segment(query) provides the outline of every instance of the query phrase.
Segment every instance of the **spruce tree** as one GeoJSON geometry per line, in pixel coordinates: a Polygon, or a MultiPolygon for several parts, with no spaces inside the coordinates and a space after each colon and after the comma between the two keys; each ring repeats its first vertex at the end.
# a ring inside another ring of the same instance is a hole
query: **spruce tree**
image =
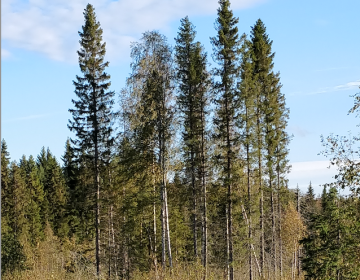
{"type": "Polygon", "coordinates": [[[201,209],[202,263],[206,268],[207,256],[207,232],[206,195],[206,134],[206,117],[207,113],[206,106],[208,97],[207,92],[210,82],[208,73],[206,70],[207,58],[199,42],[194,42],[196,32],[194,27],[186,16],[181,21],[175,48],[176,73],[179,89],[178,103],[182,116],[184,130],[182,134],[185,165],[187,171],[190,175],[190,183],[192,191],[193,209],[192,208],[193,222],[193,245],[195,259],[198,255],[197,243],[198,231],[198,203],[201,202],[200,209],[201,209]]]}
{"type": "Polygon", "coordinates": [[[11,205],[10,188],[10,160],[9,153],[7,149],[7,145],[4,139],[2,139],[1,144],[1,231],[2,233],[7,231],[8,230],[8,226],[10,210],[11,205]]]}
{"type": "Polygon", "coordinates": [[[318,209],[315,196],[314,190],[312,186],[312,184],[310,181],[308,188],[308,189],[300,205],[302,216],[304,219],[305,224],[309,227],[311,223],[311,217],[312,215],[317,213],[318,209]]]}
{"type": "MultiPolygon", "coordinates": [[[[15,181],[13,177],[14,173],[13,168],[15,168],[13,163],[10,168],[10,158],[6,143],[4,139],[2,139],[1,144],[1,272],[4,276],[6,272],[12,272],[15,270],[24,269],[25,265],[26,257],[24,253],[23,246],[19,241],[19,237],[14,231],[16,222],[15,207],[15,203],[17,200],[14,188],[20,185],[18,184],[14,185],[15,181]]],[[[20,179],[19,183],[24,182],[20,179]]],[[[23,193],[26,189],[22,189],[23,193]]]]}
{"type": "Polygon", "coordinates": [[[94,223],[96,235],[95,240],[95,254],[97,274],[100,275],[100,200],[102,188],[101,186],[100,171],[101,166],[106,163],[110,154],[110,147],[113,142],[111,122],[113,117],[112,110],[114,91],[108,91],[111,83],[109,82],[110,76],[105,72],[105,68],[109,66],[109,62],[104,62],[104,57],[106,52],[105,45],[102,41],[102,30],[99,23],[96,18],[94,7],[89,3],[84,10],[85,23],[82,27],[82,31],[79,32],[81,49],[78,52],[80,69],[84,76],[76,76],[76,81],[73,82],[78,100],[71,100],[76,108],[68,110],[73,114],[73,121],[70,120],[68,126],[71,131],[75,132],[77,139],[71,141],[75,144],[77,152],[84,153],[92,161],[93,183],[93,188],[88,191],[94,195],[94,203],[95,219],[94,223]]]}
{"type": "Polygon", "coordinates": [[[72,146],[70,139],[67,139],[65,147],[65,152],[62,158],[63,164],[62,170],[66,186],[67,201],[66,206],[66,214],[69,224],[69,232],[71,236],[75,234],[78,236],[82,233],[78,231],[81,217],[80,213],[84,210],[81,203],[86,195],[86,194],[81,193],[79,182],[80,176],[78,164],[78,160],[76,157],[74,149],[72,146]]]}
{"type": "Polygon", "coordinates": [[[235,134],[235,124],[237,117],[238,100],[237,99],[237,79],[239,72],[239,68],[238,64],[240,51],[239,46],[240,42],[237,28],[238,18],[234,17],[230,7],[230,1],[226,0],[219,0],[218,17],[215,24],[217,33],[216,37],[211,38],[211,42],[213,46],[213,58],[220,65],[215,71],[215,75],[221,79],[213,85],[217,96],[215,101],[216,105],[216,116],[213,120],[217,130],[216,138],[218,139],[219,143],[218,147],[220,151],[218,157],[222,172],[222,177],[223,185],[226,190],[225,204],[226,222],[226,255],[227,279],[234,279],[233,238],[233,190],[235,181],[236,157],[238,153],[238,135],[235,134]]]}
{"type": "Polygon", "coordinates": [[[258,190],[254,188],[255,184],[254,168],[256,163],[256,146],[255,142],[256,138],[256,132],[254,128],[256,127],[255,100],[253,73],[253,65],[251,59],[251,41],[245,40],[242,48],[240,73],[241,81],[239,84],[239,102],[240,100],[238,126],[240,133],[240,141],[244,149],[244,164],[246,177],[247,197],[246,201],[247,215],[248,232],[249,276],[249,280],[253,279],[253,233],[254,231],[252,223],[252,217],[255,211],[254,205],[256,194],[258,190]]]}
{"type": "MultiPolygon", "coordinates": [[[[266,28],[262,21],[259,19],[252,28],[251,33],[253,72],[254,88],[256,96],[256,123],[259,179],[261,195],[260,208],[261,222],[261,265],[263,269],[264,259],[264,194],[263,196],[264,187],[262,181],[266,174],[267,186],[270,192],[271,224],[271,249],[274,262],[273,263],[276,278],[278,265],[277,263],[278,251],[277,241],[279,240],[281,250],[281,238],[277,238],[276,203],[276,193],[278,193],[277,199],[278,215],[281,215],[281,206],[280,202],[281,198],[280,190],[286,187],[286,175],[289,169],[287,157],[288,151],[289,138],[286,132],[287,121],[289,112],[285,105],[285,98],[283,93],[281,93],[281,87],[279,73],[274,73],[273,68],[273,64],[274,54],[271,49],[272,43],[266,32],[266,28]]],[[[280,275],[282,272],[281,251],[280,253],[280,275]]],[[[281,228],[281,220],[278,223],[281,228]]]]}
{"type": "Polygon", "coordinates": [[[305,271],[305,279],[327,279],[331,280],[346,279],[358,279],[360,275],[360,268],[358,260],[360,251],[358,247],[360,228],[360,223],[354,198],[341,199],[338,194],[336,189],[332,186],[327,193],[325,186],[321,203],[321,212],[316,214],[311,215],[311,223],[309,229],[309,235],[301,241],[304,247],[305,255],[302,260],[303,268],[305,271]]]}
{"type": "Polygon", "coordinates": [[[44,213],[42,218],[45,222],[44,227],[48,221],[52,228],[52,229],[56,235],[62,238],[67,237],[69,229],[67,223],[66,211],[67,195],[65,180],[64,179],[61,168],[55,157],[51,153],[48,148],[45,153],[45,148],[42,148],[41,152],[37,159],[37,163],[40,174],[40,181],[43,187],[44,193],[43,204],[39,207],[42,208],[44,213]]]}
{"type": "Polygon", "coordinates": [[[45,197],[43,186],[40,181],[40,178],[37,165],[33,157],[31,155],[25,164],[26,180],[27,192],[29,193],[27,209],[26,210],[28,214],[29,232],[29,240],[33,246],[37,245],[39,241],[43,239],[44,236],[43,231],[45,227],[45,222],[42,218],[41,211],[42,213],[42,208],[45,197]]]}

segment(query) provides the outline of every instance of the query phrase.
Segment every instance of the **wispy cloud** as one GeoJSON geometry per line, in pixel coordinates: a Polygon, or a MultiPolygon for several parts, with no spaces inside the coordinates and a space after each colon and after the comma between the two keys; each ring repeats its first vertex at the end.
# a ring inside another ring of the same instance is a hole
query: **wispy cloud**
{"type": "MultiPolygon", "coordinates": [[[[89,0],[74,0],[70,1],[60,0],[31,0],[27,1],[17,0],[3,0],[2,5],[2,40],[6,40],[10,46],[37,52],[44,54],[52,59],[76,62],[76,51],[78,47],[78,33],[83,23],[83,10],[89,0]]],[[[139,37],[143,31],[154,29],[166,30],[170,22],[186,16],[215,14],[218,6],[218,0],[139,0],[134,1],[122,0],[115,1],[107,0],[93,0],[93,4],[98,18],[104,31],[104,39],[107,43],[108,56],[116,59],[128,57],[129,51],[129,43],[139,37]]],[[[232,0],[232,9],[244,9],[267,0],[232,0]]]]}
{"type": "Polygon", "coordinates": [[[1,58],[4,59],[9,58],[11,55],[10,51],[9,51],[5,49],[1,48],[1,58]]]}
{"type": "Polygon", "coordinates": [[[355,88],[360,86],[360,79],[359,81],[349,82],[345,84],[341,85],[339,85],[335,87],[334,88],[335,91],[340,90],[345,90],[355,88]]]}
{"type": "Polygon", "coordinates": [[[336,86],[323,88],[313,92],[308,93],[308,95],[318,94],[325,93],[341,91],[355,89],[359,87],[360,85],[360,80],[356,80],[358,81],[354,81],[339,85],[336,86]]]}

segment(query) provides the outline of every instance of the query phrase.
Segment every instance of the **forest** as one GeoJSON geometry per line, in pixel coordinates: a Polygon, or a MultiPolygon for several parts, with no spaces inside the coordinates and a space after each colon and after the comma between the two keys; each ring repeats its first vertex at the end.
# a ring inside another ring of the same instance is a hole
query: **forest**
{"type": "MultiPolygon", "coordinates": [[[[110,62],[105,61],[106,47],[94,7],[89,3],[84,10],[84,24],[79,32],[80,48],[77,52],[80,72],[73,81],[75,95],[68,127],[75,137],[66,139],[63,156],[59,160],[44,146],[36,157],[28,156],[12,162],[5,140],[1,140],[1,271],[3,279],[80,279],[143,279],[168,280],[201,279],[298,280],[302,279],[331,280],[360,279],[360,187],[359,136],[345,137],[332,134],[321,138],[324,150],[320,151],[338,171],[334,181],[324,185],[321,196],[316,195],[310,181],[307,192],[289,188],[287,175],[292,169],[288,159],[291,136],[287,131],[289,115],[279,73],[274,72],[274,52],[265,25],[259,18],[251,28],[249,35],[240,33],[237,27],[239,19],[234,17],[229,0],[220,0],[215,23],[216,36],[210,38],[213,48],[211,56],[217,67],[210,68],[209,58],[201,42],[196,41],[196,29],[187,16],[181,19],[174,47],[169,44],[166,37],[157,31],[144,32],[140,40],[131,44],[131,72],[126,79],[126,85],[117,95],[111,89],[111,76],[105,72],[110,62]],[[346,196],[338,193],[344,189],[349,192],[346,196]]],[[[354,96],[354,104],[349,113],[359,113],[360,93],[354,96]]]]}

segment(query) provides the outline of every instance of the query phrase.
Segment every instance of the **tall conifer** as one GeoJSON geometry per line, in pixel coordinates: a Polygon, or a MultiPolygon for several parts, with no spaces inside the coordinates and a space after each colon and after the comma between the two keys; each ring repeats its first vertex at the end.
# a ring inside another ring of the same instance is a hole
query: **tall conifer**
{"type": "Polygon", "coordinates": [[[202,263],[206,268],[207,256],[207,242],[206,185],[206,122],[206,116],[207,92],[209,85],[209,75],[206,69],[207,62],[205,53],[199,42],[195,42],[195,28],[191,23],[187,17],[181,20],[181,25],[176,39],[175,56],[177,65],[176,72],[177,79],[179,86],[179,93],[178,102],[182,115],[184,130],[182,135],[183,143],[184,157],[186,164],[187,173],[190,173],[190,183],[192,190],[193,210],[193,233],[194,255],[198,256],[197,242],[198,232],[198,202],[201,202],[200,209],[201,209],[202,263]]]}
{"type": "MultiPolygon", "coordinates": [[[[286,128],[288,116],[288,110],[285,106],[285,96],[280,92],[281,87],[279,73],[273,73],[273,59],[275,54],[271,51],[272,42],[267,35],[265,26],[261,20],[259,19],[252,28],[251,33],[253,70],[254,88],[256,96],[256,115],[257,123],[256,127],[257,135],[258,166],[259,178],[259,184],[261,195],[260,201],[261,255],[261,267],[264,268],[264,252],[265,248],[264,225],[264,187],[263,180],[266,179],[270,194],[271,222],[272,223],[271,230],[273,265],[275,275],[277,278],[277,270],[278,266],[277,261],[278,250],[277,241],[276,200],[276,192],[286,185],[286,178],[285,176],[289,169],[287,157],[289,138],[285,130],[286,128]]],[[[278,207],[280,207],[280,196],[278,196],[278,207]]],[[[281,214],[281,209],[278,208],[278,214],[281,214]]]]}
{"type": "Polygon", "coordinates": [[[255,129],[256,125],[256,110],[255,106],[256,102],[255,100],[256,96],[254,91],[253,68],[251,57],[252,52],[251,45],[251,41],[245,40],[243,45],[241,67],[240,73],[241,81],[239,85],[239,91],[240,111],[238,124],[240,131],[240,141],[244,149],[245,156],[244,157],[245,172],[246,176],[247,198],[246,207],[247,205],[248,233],[249,267],[249,280],[253,279],[253,232],[252,217],[255,211],[253,204],[255,200],[254,195],[259,191],[254,188],[255,176],[254,172],[256,160],[256,142],[255,144],[256,137],[256,133],[255,129]]]}
{"type": "Polygon", "coordinates": [[[79,64],[83,76],[76,76],[76,81],[73,81],[78,100],[71,100],[76,108],[68,110],[73,114],[73,121],[69,120],[69,129],[75,132],[77,139],[73,140],[78,152],[85,153],[92,163],[93,179],[93,187],[89,192],[94,194],[94,203],[95,219],[94,223],[96,236],[95,237],[95,254],[97,274],[100,275],[100,206],[101,186],[100,171],[101,167],[108,159],[110,152],[110,146],[113,142],[111,122],[112,118],[112,110],[114,91],[107,91],[111,83],[109,82],[110,76],[105,72],[105,68],[110,64],[104,61],[104,57],[106,52],[105,45],[102,41],[102,30],[99,23],[96,18],[94,7],[89,3],[84,10],[85,23],[79,33],[80,37],[79,64]]]}
{"type": "Polygon", "coordinates": [[[215,24],[217,33],[216,37],[211,38],[211,42],[213,46],[213,58],[220,65],[215,71],[215,75],[219,77],[220,81],[216,82],[214,86],[217,96],[216,101],[216,115],[214,122],[217,129],[217,133],[216,137],[219,141],[219,146],[220,153],[218,158],[222,169],[223,175],[222,174],[223,185],[226,190],[226,204],[225,208],[226,216],[226,230],[227,279],[234,279],[233,258],[233,213],[233,191],[235,179],[235,174],[238,136],[235,133],[235,123],[237,116],[236,112],[238,107],[237,92],[237,77],[239,73],[239,67],[238,63],[240,50],[239,47],[240,41],[237,28],[238,18],[234,17],[230,7],[230,1],[226,0],[219,0],[218,17],[215,24]]]}

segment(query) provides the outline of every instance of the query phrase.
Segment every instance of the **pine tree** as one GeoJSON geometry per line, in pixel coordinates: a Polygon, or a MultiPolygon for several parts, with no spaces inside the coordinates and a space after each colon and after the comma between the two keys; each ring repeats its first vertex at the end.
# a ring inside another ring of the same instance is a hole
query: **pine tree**
{"type": "Polygon", "coordinates": [[[83,77],[77,76],[74,82],[75,90],[78,100],[71,100],[76,108],[68,110],[73,114],[73,121],[69,121],[69,129],[75,132],[77,139],[72,141],[76,146],[76,151],[85,153],[92,163],[93,181],[93,188],[88,191],[94,194],[94,203],[95,219],[94,223],[96,235],[95,240],[95,253],[97,274],[100,275],[100,201],[101,191],[100,168],[107,161],[110,154],[110,147],[113,143],[111,122],[112,118],[112,110],[114,92],[110,91],[106,91],[110,86],[110,75],[103,71],[110,64],[104,61],[105,51],[105,43],[102,42],[102,30],[98,21],[96,21],[96,17],[93,6],[88,4],[84,11],[85,23],[82,27],[82,31],[79,32],[81,49],[78,52],[80,69],[83,74],[83,77]]]}
{"type": "Polygon", "coordinates": [[[197,243],[198,231],[198,203],[200,198],[202,205],[200,206],[201,212],[202,263],[206,269],[207,259],[207,225],[206,202],[206,141],[205,137],[206,129],[206,116],[207,92],[209,85],[209,75],[206,70],[207,59],[199,42],[194,41],[196,32],[194,27],[186,16],[181,22],[175,48],[176,53],[175,56],[177,65],[176,74],[179,86],[179,91],[178,104],[182,115],[184,130],[182,135],[183,143],[184,156],[187,172],[190,173],[190,183],[192,191],[193,207],[192,211],[193,219],[193,245],[195,259],[198,255],[197,243]]]}
{"type": "Polygon", "coordinates": [[[230,2],[227,0],[219,0],[218,16],[216,23],[217,36],[210,39],[213,46],[214,60],[220,65],[215,71],[215,75],[220,77],[220,81],[216,82],[214,86],[217,96],[216,101],[216,116],[214,120],[214,124],[217,129],[217,133],[216,137],[219,141],[219,162],[223,172],[222,178],[224,187],[226,190],[226,204],[225,208],[226,216],[226,253],[227,279],[233,280],[234,276],[233,241],[233,190],[235,181],[236,157],[238,153],[238,137],[235,133],[235,124],[237,117],[236,111],[238,107],[237,92],[237,77],[239,73],[238,63],[240,50],[239,47],[240,42],[236,25],[239,18],[235,18],[230,8],[230,2]]]}

